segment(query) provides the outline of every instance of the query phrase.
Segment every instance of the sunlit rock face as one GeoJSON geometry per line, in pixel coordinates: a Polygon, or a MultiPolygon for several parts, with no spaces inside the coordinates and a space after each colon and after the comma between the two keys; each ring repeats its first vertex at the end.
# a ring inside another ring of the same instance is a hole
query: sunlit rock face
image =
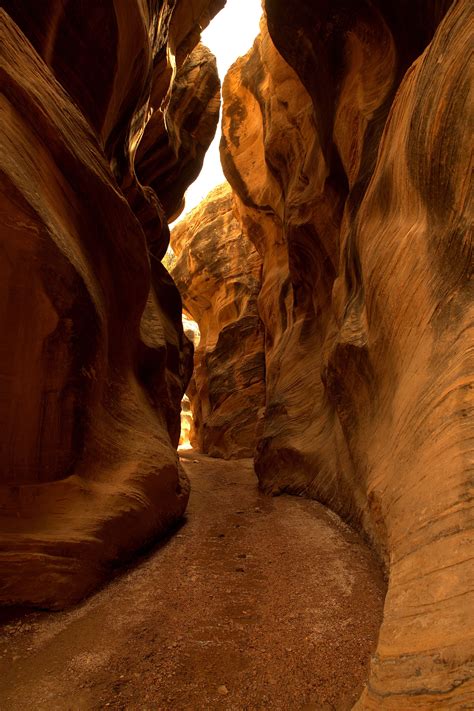
{"type": "Polygon", "coordinates": [[[171,232],[171,244],[179,259],[171,272],[183,298],[184,309],[197,321],[200,332],[200,341],[195,353],[195,369],[188,391],[193,413],[193,428],[191,434],[191,442],[195,448],[209,455],[228,459],[252,456],[259,428],[264,399],[264,358],[263,327],[257,312],[257,296],[260,289],[261,260],[251,242],[244,238],[236,215],[232,191],[227,183],[213,190],[201,204],[190,213],[171,232]]]}
{"type": "Polygon", "coordinates": [[[472,295],[467,288],[472,256],[472,207],[469,198],[472,104],[468,92],[472,76],[468,62],[472,9],[467,1],[437,3],[295,2],[266,0],[270,37],[265,27],[251,52],[232,67],[224,83],[222,159],[227,178],[235,189],[243,232],[256,246],[264,263],[258,310],[265,325],[266,403],[262,435],[257,445],[256,472],[265,491],[302,493],[320,499],[364,531],[386,563],[389,581],[384,620],[368,684],[358,706],[365,709],[468,708],[474,696],[471,620],[474,587],[470,457],[469,388],[472,384],[472,295]]]}
{"type": "MultiPolygon", "coordinates": [[[[181,431],[179,445],[185,448],[192,448],[192,442],[196,443],[195,439],[193,415],[189,395],[185,394],[182,399],[181,406],[181,431]]],[[[183,313],[183,327],[185,335],[193,345],[194,353],[199,345],[200,337],[199,327],[195,321],[189,318],[183,313]]],[[[187,388],[188,394],[195,391],[194,371],[187,388]]],[[[173,258],[176,262],[176,257],[173,258]]]]}
{"type": "MultiPolygon", "coordinates": [[[[208,20],[224,2],[161,2],[138,0],[91,3],[86,13],[82,2],[4,0],[0,14],[1,109],[0,156],[1,314],[0,391],[0,603],[60,607],[80,599],[104,577],[111,566],[166,530],[185,510],[189,486],[175,455],[180,431],[180,402],[191,373],[191,346],[182,331],[180,294],[160,261],[169,243],[166,210],[155,191],[138,183],[133,158],[150,116],[151,92],[156,112],[162,102],[172,105],[175,78],[180,95],[184,93],[182,69],[208,20]]],[[[217,82],[214,61],[202,58],[202,73],[217,82]]],[[[192,120],[200,123],[209,106],[204,100],[193,112],[192,120]]],[[[176,156],[176,163],[189,161],[185,150],[176,156]]],[[[179,190],[184,191],[188,177],[181,177],[179,190]]],[[[213,107],[209,121],[216,125],[217,115],[213,107]]],[[[196,69],[192,80],[199,84],[200,70],[196,69]]],[[[211,139],[210,124],[203,144],[211,139]]],[[[178,120],[185,122],[185,109],[178,120]]]]}

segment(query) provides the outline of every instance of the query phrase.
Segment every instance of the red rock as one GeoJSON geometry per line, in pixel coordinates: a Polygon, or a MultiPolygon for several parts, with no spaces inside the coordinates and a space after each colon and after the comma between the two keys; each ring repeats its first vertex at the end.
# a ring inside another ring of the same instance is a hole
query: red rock
{"type": "MultiPolygon", "coordinates": [[[[175,54],[178,71],[199,38],[199,24],[203,26],[220,3],[198,2],[187,15],[176,3],[164,3],[157,17],[155,4],[134,0],[91,7],[88,15],[74,3],[6,2],[0,12],[0,41],[2,129],[1,135],[0,228],[3,249],[0,264],[3,309],[1,313],[2,343],[0,354],[2,435],[0,441],[0,603],[57,608],[76,601],[98,584],[113,566],[165,531],[185,510],[189,486],[177,459],[181,397],[191,374],[191,346],[182,332],[180,294],[159,259],[167,249],[168,233],[164,210],[153,190],[137,183],[133,161],[136,144],[145,127],[154,66],[175,54]]],[[[170,71],[162,92],[173,94],[170,71]]],[[[175,194],[185,190],[188,177],[183,176],[175,194]]],[[[185,149],[175,160],[188,161],[185,149]]],[[[196,107],[192,120],[200,120],[196,107]]]]}
{"type": "MultiPolygon", "coordinates": [[[[384,619],[366,690],[357,705],[366,709],[468,708],[474,696],[471,623],[473,596],[470,419],[472,300],[468,280],[472,267],[472,208],[469,197],[472,109],[468,92],[472,10],[467,0],[433,2],[265,0],[268,26],[250,53],[233,67],[224,85],[223,166],[236,194],[219,217],[215,200],[203,207],[201,275],[196,279],[197,236],[181,249],[183,298],[196,287],[188,311],[201,322],[203,358],[195,376],[199,436],[211,452],[230,457],[257,440],[256,468],[262,490],[273,493],[284,491],[318,498],[364,532],[386,564],[389,580],[384,619]],[[211,231],[214,220],[230,231],[228,244],[211,231]],[[259,408],[265,396],[266,405],[260,432],[259,408]],[[265,393],[262,386],[262,350],[265,356],[265,393]]],[[[1,306],[0,603],[58,607],[74,602],[96,586],[112,567],[165,530],[184,511],[188,491],[177,460],[180,400],[190,376],[192,348],[182,332],[180,295],[161,261],[168,246],[167,218],[179,212],[185,187],[197,172],[216,120],[217,81],[211,56],[197,45],[201,30],[224,0],[194,2],[138,0],[91,5],[87,14],[75,3],[3,0],[0,12],[1,111],[0,156],[1,306]]]]}
{"type": "Polygon", "coordinates": [[[261,260],[251,243],[244,239],[236,215],[230,186],[225,184],[216,188],[172,230],[171,243],[178,258],[172,272],[183,299],[184,307],[197,323],[200,331],[200,340],[195,352],[195,370],[188,392],[193,413],[192,444],[201,452],[226,459],[252,456],[259,428],[261,411],[264,404],[264,350],[262,325],[257,312],[257,297],[260,287],[261,260]]]}
{"type": "MultiPolygon", "coordinates": [[[[160,200],[168,220],[172,221],[181,211],[184,204],[183,195],[189,184],[193,182],[200,172],[206,151],[215,134],[220,110],[220,84],[214,57],[204,45],[198,45],[179,69],[173,82],[169,99],[162,110],[158,102],[163,101],[161,96],[156,97],[157,104],[146,128],[137,150],[136,169],[140,181],[154,189],[160,200]]],[[[152,96],[152,104],[155,97],[154,92],[160,88],[161,74],[157,71],[152,96]]]]}
{"type": "Polygon", "coordinates": [[[226,175],[237,194],[243,232],[253,241],[264,260],[259,312],[265,325],[266,405],[262,436],[257,446],[256,467],[262,489],[274,493],[285,491],[317,497],[365,532],[386,564],[390,581],[378,646],[360,708],[463,708],[474,696],[469,629],[474,586],[472,520],[467,495],[469,485],[467,412],[472,372],[467,356],[472,338],[472,309],[468,294],[472,212],[467,200],[472,113],[468,98],[468,39],[472,12],[467,2],[451,3],[409,5],[390,3],[288,3],[266,0],[268,22],[278,53],[264,28],[252,51],[232,67],[224,83],[222,158],[226,175]]]}

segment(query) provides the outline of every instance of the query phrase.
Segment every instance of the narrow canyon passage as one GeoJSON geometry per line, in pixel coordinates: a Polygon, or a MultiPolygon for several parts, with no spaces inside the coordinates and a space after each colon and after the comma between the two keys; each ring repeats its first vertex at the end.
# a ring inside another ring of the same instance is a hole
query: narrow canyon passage
{"type": "Polygon", "coordinates": [[[56,614],[37,612],[4,621],[0,633],[0,707],[2,711],[89,709],[151,709],[165,711],[216,709],[271,709],[284,711],[350,709],[360,694],[367,676],[370,654],[374,651],[381,618],[385,586],[377,561],[361,541],[337,516],[313,501],[287,496],[272,498],[258,493],[251,460],[222,461],[188,452],[181,459],[193,487],[186,520],[175,535],[78,607],[56,614]]]}
{"type": "Polygon", "coordinates": [[[343,711],[474,711],[474,514],[472,497],[474,344],[472,155],[474,3],[467,0],[71,0],[0,0],[0,635],[0,711],[108,709],[343,711]],[[180,435],[195,452],[178,455],[180,435]]]}

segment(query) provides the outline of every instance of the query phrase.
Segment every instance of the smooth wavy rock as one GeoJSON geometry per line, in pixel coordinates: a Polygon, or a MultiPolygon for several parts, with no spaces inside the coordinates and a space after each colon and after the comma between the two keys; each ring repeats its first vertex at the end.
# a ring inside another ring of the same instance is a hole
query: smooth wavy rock
{"type": "MultiPolygon", "coordinates": [[[[0,603],[58,608],[80,599],[102,580],[113,566],[164,532],[185,512],[189,488],[176,454],[180,428],[180,402],[191,373],[192,348],[182,331],[180,294],[159,259],[166,250],[169,236],[164,209],[154,191],[136,180],[133,161],[136,146],[145,129],[156,67],[163,66],[162,100],[173,93],[173,78],[199,39],[200,30],[223,2],[159,3],[152,0],[109,1],[92,5],[85,14],[83,3],[4,1],[0,13],[0,105],[2,129],[0,136],[1,327],[0,372],[1,377],[0,498],[0,603]]],[[[187,160],[184,150],[178,160],[187,160]]]]}
{"type": "Polygon", "coordinates": [[[264,491],[303,493],[323,501],[365,532],[386,564],[389,581],[383,623],[366,690],[357,707],[367,709],[467,709],[474,696],[472,613],[474,598],[472,482],[472,347],[472,294],[468,280],[472,264],[471,139],[473,123],[471,85],[472,5],[466,1],[430,3],[300,2],[266,1],[270,38],[264,27],[251,52],[232,67],[224,83],[222,158],[226,176],[236,192],[243,232],[256,246],[264,262],[258,310],[265,325],[266,405],[262,436],[257,446],[256,469],[264,491]]]}
{"type": "Polygon", "coordinates": [[[167,218],[171,222],[180,213],[184,205],[183,195],[186,189],[197,177],[201,169],[205,154],[216,132],[220,108],[220,85],[214,55],[200,43],[191,53],[178,71],[172,85],[172,89],[169,100],[163,110],[157,106],[147,124],[144,135],[139,144],[136,157],[136,169],[140,182],[153,188],[159,197],[167,218]]]}
{"type": "Polygon", "coordinates": [[[239,222],[236,216],[232,192],[228,183],[214,189],[203,202],[174,227],[171,234],[171,243],[178,259],[171,273],[182,295],[184,308],[199,325],[200,341],[195,353],[195,369],[188,391],[193,413],[192,444],[201,452],[226,459],[252,456],[258,434],[264,401],[264,358],[263,327],[257,312],[257,295],[260,289],[261,260],[251,242],[243,238],[239,222]]]}

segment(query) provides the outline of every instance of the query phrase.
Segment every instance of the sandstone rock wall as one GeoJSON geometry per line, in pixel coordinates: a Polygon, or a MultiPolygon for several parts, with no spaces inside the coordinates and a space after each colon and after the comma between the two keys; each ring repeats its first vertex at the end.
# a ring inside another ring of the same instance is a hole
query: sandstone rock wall
{"type": "Polygon", "coordinates": [[[264,262],[259,311],[265,326],[266,404],[262,435],[257,445],[256,470],[263,490],[274,493],[285,491],[317,497],[365,532],[387,565],[389,586],[378,646],[360,708],[389,709],[468,708],[474,696],[471,611],[474,606],[472,480],[469,413],[472,409],[472,295],[468,280],[472,264],[471,139],[473,120],[468,46],[472,39],[472,8],[467,1],[430,3],[305,2],[266,1],[269,35],[264,27],[251,52],[232,67],[224,83],[222,158],[225,174],[235,191],[243,232],[256,246],[264,262]]]}
{"type": "Polygon", "coordinates": [[[220,107],[220,86],[215,59],[209,50],[200,44],[191,53],[178,71],[172,85],[173,89],[163,110],[159,110],[162,100],[160,82],[155,82],[152,89],[151,104],[157,102],[138,147],[136,157],[137,174],[142,183],[153,188],[159,196],[167,218],[171,222],[179,213],[184,205],[183,195],[188,185],[192,183],[200,172],[206,151],[215,133],[220,107]]]}
{"type": "Polygon", "coordinates": [[[178,259],[171,273],[183,297],[184,308],[197,322],[200,332],[200,341],[195,353],[195,368],[188,392],[193,412],[192,445],[208,455],[227,458],[252,457],[259,428],[264,399],[264,354],[263,327],[257,312],[257,296],[260,289],[261,260],[251,242],[243,237],[239,223],[236,217],[232,192],[227,183],[213,190],[204,201],[172,229],[171,242],[178,259]]]}
{"type": "Polygon", "coordinates": [[[160,261],[168,245],[167,211],[178,203],[193,173],[184,167],[169,208],[165,180],[160,202],[158,170],[153,177],[153,190],[140,184],[135,174],[135,152],[151,114],[173,106],[174,82],[181,97],[186,94],[186,81],[212,87],[200,103],[169,115],[169,130],[178,136],[187,114],[206,131],[199,132],[200,150],[188,156],[186,147],[173,154],[177,164],[198,163],[217,123],[215,63],[202,47],[192,52],[207,21],[224,3],[208,1],[105,0],[87,5],[76,3],[4,0],[0,14],[0,203],[1,344],[0,353],[0,603],[59,607],[79,599],[102,579],[110,567],[167,529],[185,510],[189,487],[177,460],[180,402],[191,372],[191,347],[182,331],[180,294],[160,261]]]}

